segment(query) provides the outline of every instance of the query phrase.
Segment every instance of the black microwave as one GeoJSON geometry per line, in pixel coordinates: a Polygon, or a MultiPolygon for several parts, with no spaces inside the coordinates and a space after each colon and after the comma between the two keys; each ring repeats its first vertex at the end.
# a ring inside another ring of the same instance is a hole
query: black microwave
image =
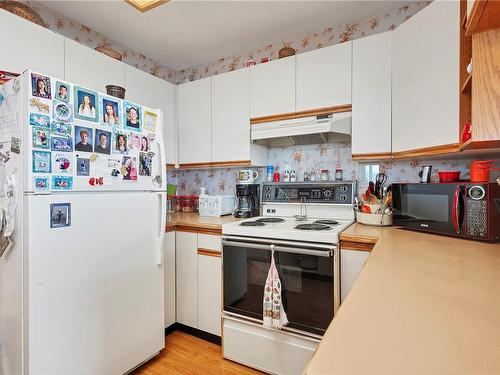
{"type": "Polygon", "coordinates": [[[500,185],[492,183],[452,182],[448,183],[424,184],[420,183],[398,183],[392,184],[393,202],[393,221],[395,225],[411,229],[461,237],[489,241],[495,241],[500,239],[500,185]]]}

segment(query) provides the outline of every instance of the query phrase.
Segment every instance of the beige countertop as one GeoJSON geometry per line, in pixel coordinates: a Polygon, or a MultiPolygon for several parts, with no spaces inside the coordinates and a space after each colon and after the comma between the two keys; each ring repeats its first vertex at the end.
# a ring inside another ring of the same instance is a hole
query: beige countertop
{"type": "Polygon", "coordinates": [[[232,215],[227,215],[220,217],[207,217],[201,216],[197,213],[186,213],[174,212],[167,214],[167,219],[166,232],[171,231],[177,228],[188,229],[205,229],[209,231],[213,231],[214,233],[221,232],[223,224],[241,220],[233,217],[232,215]]]}
{"type": "Polygon", "coordinates": [[[372,252],[346,300],[342,304],[304,373],[308,375],[340,374],[397,373],[442,374],[449,373],[500,374],[500,244],[489,244],[409,231],[392,227],[378,228],[355,224],[341,235],[341,240],[377,240],[372,252]]]}

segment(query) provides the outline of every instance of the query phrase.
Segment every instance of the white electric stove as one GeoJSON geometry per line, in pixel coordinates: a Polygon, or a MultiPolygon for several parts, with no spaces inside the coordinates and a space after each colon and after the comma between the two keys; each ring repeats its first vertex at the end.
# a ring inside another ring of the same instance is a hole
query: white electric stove
{"type": "Polygon", "coordinates": [[[313,353],[337,310],[340,303],[339,253],[338,244],[339,233],[355,222],[353,206],[357,183],[351,181],[341,182],[294,183],[263,183],[261,191],[261,216],[223,225],[222,233],[223,295],[223,357],[270,373],[285,374],[300,374],[313,353]],[[280,331],[263,327],[262,311],[264,286],[269,269],[272,251],[281,281],[283,306],[288,318],[289,324],[280,331]]]}

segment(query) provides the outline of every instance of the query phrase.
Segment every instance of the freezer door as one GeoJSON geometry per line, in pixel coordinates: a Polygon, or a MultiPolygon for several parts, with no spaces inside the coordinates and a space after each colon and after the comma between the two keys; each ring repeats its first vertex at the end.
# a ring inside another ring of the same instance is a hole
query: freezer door
{"type": "Polygon", "coordinates": [[[158,256],[162,254],[162,223],[160,217],[160,204],[161,198],[159,193],[121,193],[36,195],[26,197],[28,225],[28,310],[29,374],[122,374],[154,355],[164,347],[164,271],[162,261],[158,256]],[[64,205],[58,218],[55,210],[55,228],[51,228],[50,204],[67,204],[71,205],[70,226],[61,226],[68,222],[64,205]]]}

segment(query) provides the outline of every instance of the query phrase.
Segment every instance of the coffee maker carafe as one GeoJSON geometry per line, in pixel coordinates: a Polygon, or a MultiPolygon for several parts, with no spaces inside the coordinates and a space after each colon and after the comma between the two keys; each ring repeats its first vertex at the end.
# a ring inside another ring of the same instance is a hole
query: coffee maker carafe
{"type": "Polygon", "coordinates": [[[260,184],[236,184],[236,206],[233,215],[238,218],[248,218],[260,215],[259,209],[260,189],[260,184]]]}

